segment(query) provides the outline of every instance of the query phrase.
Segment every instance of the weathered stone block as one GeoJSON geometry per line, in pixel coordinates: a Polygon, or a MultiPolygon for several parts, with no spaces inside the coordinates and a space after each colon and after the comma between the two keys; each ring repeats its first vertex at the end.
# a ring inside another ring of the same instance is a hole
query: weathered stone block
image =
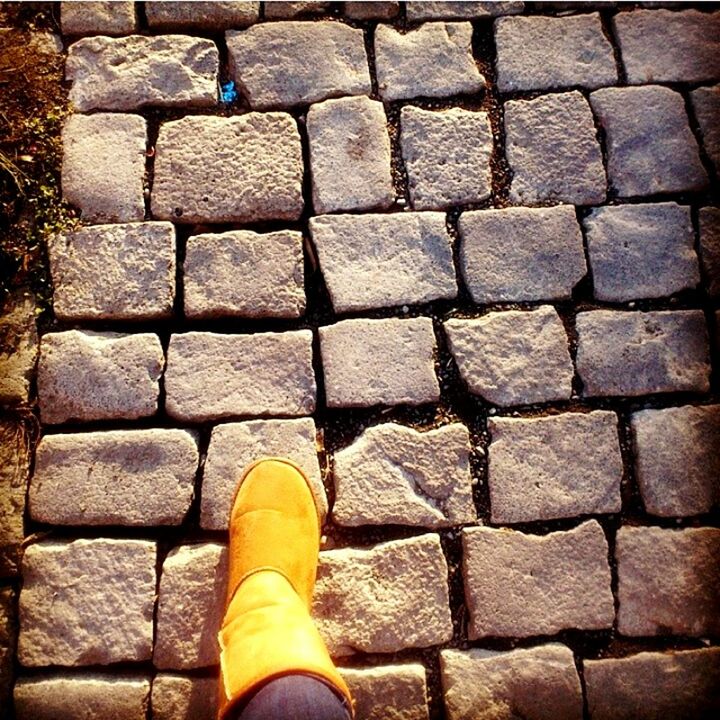
{"type": "Polygon", "coordinates": [[[710,87],[702,87],[695,90],[690,93],[693,109],[701,131],[703,145],[707,154],[715,166],[716,171],[720,171],[720,123],[716,120],[720,115],[720,84],[710,87]]]}
{"type": "Polygon", "coordinates": [[[20,291],[9,294],[0,308],[0,403],[12,405],[29,402],[32,380],[34,375],[38,351],[38,337],[36,323],[36,309],[37,305],[34,295],[27,291],[20,291]]]}
{"type": "Polygon", "coordinates": [[[200,4],[196,2],[154,1],[145,2],[145,12],[149,27],[167,30],[196,29],[207,30],[224,30],[230,28],[245,27],[256,22],[259,18],[260,2],[239,0],[203,2],[200,4]]]}
{"type": "Polygon", "coordinates": [[[64,35],[86,35],[97,34],[109,36],[131,34],[137,30],[137,20],[134,2],[125,0],[110,2],[101,2],[95,1],[79,3],[75,2],[60,2],[62,31],[64,35]]]}
{"type": "Polygon", "coordinates": [[[303,1],[295,2],[287,2],[279,0],[265,3],[265,19],[282,19],[320,15],[328,10],[331,3],[318,0],[303,1]]]}
{"type": "Polygon", "coordinates": [[[720,208],[712,207],[700,208],[699,215],[700,239],[700,248],[702,263],[706,280],[708,294],[714,297],[720,296],[720,208]]]}
{"type": "Polygon", "coordinates": [[[381,20],[391,20],[399,14],[399,2],[371,2],[364,1],[360,2],[343,2],[343,12],[346,17],[359,21],[376,19],[381,20]]]}
{"type": "Polygon", "coordinates": [[[459,2],[422,0],[422,1],[410,1],[406,3],[406,11],[408,20],[413,21],[466,18],[483,18],[522,12],[525,3],[512,0],[485,2],[464,1],[459,2]]]}
{"type": "Polygon", "coordinates": [[[216,678],[194,677],[168,673],[158,673],[153,681],[152,688],[152,714],[153,720],[177,720],[184,718],[195,720],[216,720],[216,702],[218,681],[216,678]]]}

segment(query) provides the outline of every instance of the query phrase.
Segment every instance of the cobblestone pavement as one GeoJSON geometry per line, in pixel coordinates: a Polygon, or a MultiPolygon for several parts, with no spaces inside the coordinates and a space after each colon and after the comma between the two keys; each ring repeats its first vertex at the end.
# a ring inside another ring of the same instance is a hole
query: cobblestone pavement
{"type": "MultiPolygon", "coordinates": [[[[119,3],[62,4],[62,25],[73,114],[64,128],[63,190],[88,226],[52,242],[55,324],[42,330],[36,382],[42,431],[25,502],[25,478],[2,463],[3,575],[11,579],[0,591],[3,694],[17,673],[14,697],[18,718],[76,717],[89,704],[99,717],[122,720],[212,718],[229,502],[239,470],[258,455],[289,455],[307,471],[328,514],[314,614],[367,719],[704,718],[720,713],[719,387],[720,199],[720,11],[678,3],[296,2],[119,3]]],[[[5,454],[32,461],[15,426],[5,424],[5,454]]]]}

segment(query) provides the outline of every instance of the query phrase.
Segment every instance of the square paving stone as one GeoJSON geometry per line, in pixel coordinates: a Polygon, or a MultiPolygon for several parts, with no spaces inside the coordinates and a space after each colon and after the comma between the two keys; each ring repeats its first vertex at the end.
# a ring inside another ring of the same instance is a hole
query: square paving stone
{"type": "Polygon", "coordinates": [[[455,2],[444,0],[439,2],[430,0],[406,2],[407,20],[414,21],[440,19],[473,18],[484,18],[507,14],[523,12],[524,2],[503,0],[490,2],[479,2],[467,1],[455,2]]]}
{"type": "Polygon", "coordinates": [[[328,408],[369,407],[377,405],[416,405],[438,401],[440,396],[439,384],[434,369],[435,338],[431,318],[419,317],[410,319],[350,319],[319,328],[320,343],[328,408]]]}
{"type": "Polygon", "coordinates": [[[70,541],[50,541],[31,544],[26,548],[23,563],[23,588],[20,594],[20,631],[18,643],[18,660],[23,665],[31,667],[54,665],[74,666],[143,661],[151,658],[153,637],[153,611],[156,580],[156,544],[148,541],[106,539],[101,538],[70,541]]]}
{"type": "Polygon", "coordinates": [[[697,254],[695,250],[695,235],[689,206],[682,206],[675,203],[657,203],[609,206],[595,209],[583,221],[586,235],[595,296],[601,300],[620,302],[634,299],[662,297],[696,287],[700,280],[697,254]]]}
{"type": "Polygon", "coordinates": [[[216,703],[218,679],[214,677],[196,677],[172,673],[158,673],[153,681],[152,688],[152,720],[216,720],[216,703]]]}
{"type": "Polygon", "coordinates": [[[144,183],[146,156],[146,120],[138,115],[114,113],[99,113],[92,115],[72,115],[66,120],[62,133],[63,150],[62,173],[62,189],[64,199],[81,210],[83,223],[140,221],[145,218],[144,183]]]}
{"type": "Polygon", "coordinates": [[[669,88],[654,85],[641,87],[606,88],[593,92],[590,97],[591,105],[606,135],[608,159],[608,174],[611,185],[621,198],[701,190],[708,184],[707,174],[700,160],[697,142],[690,128],[683,97],[669,88]]]}
{"type": "Polygon", "coordinates": [[[130,34],[137,30],[137,19],[134,2],[126,0],[117,0],[113,2],[103,2],[93,1],[80,3],[74,2],[64,2],[60,3],[62,34],[67,35],[89,35],[96,34],[109,36],[130,34]]]}
{"type": "Polygon", "coordinates": [[[702,263],[708,294],[713,297],[720,297],[720,208],[712,207],[700,208],[699,215],[700,241],[700,248],[702,263]]]}
{"type": "Polygon", "coordinates": [[[587,100],[577,91],[537,97],[533,100],[516,100],[505,103],[505,129],[507,141],[506,154],[513,176],[510,193],[510,200],[516,204],[567,203],[579,205],[589,205],[603,202],[606,195],[606,178],[592,114],[587,100]]]}
{"type": "Polygon", "coordinates": [[[715,86],[698,88],[690,93],[694,113],[700,128],[704,149],[716,168],[716,172],[720,172],[720,124],[717,119],[720,115],[720,84],[715,86]]]}
{"type": "Polygon", "coordinates": [[[493,149],[493,136],[487,113],[454,108],[440,111],[429,111],[413,106],[404,106],[401,111],[401,143],[408,179],[411,204],[416,209],[439,209],[454,205],[479,202],[489,198],[491,193],[490,161],[493,149]]]}
{"type": "Polygon", "coordinates": [[[585,275],[587,271],[581,231],[572,206],[559,206],[548,208],[508,208],[463,212],[458,223],[460,238],[460,264],[464,280],[474,302],[480,304],[507,301],[558,300],[570,299],[574,287],[585,275]]]}
{"type": "Polygon", "coordinates": [[[219,1],[205,1],[200,4],[196,2],[154,1],[145,2],[145,13],[149,27],[154,29],[173,30],[197,29],[204,30],[221,30],[248,26],[259,20],[260,2],[241,0],[219,1]]]}

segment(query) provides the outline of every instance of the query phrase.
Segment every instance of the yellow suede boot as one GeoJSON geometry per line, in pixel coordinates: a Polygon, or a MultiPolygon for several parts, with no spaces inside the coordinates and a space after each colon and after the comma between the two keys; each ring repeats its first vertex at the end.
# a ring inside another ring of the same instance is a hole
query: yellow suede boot
{"type": "Polygon", "coordinates": [[[228,556],[229,574],[226,611],[219,637],[221,649],[218,718],[224,720],[230,709],[245,701],[252,692],[270,679],[296,673],[314,676],[328,684],[351,703],[349,690],[334,665],[309,613],[316,574],[320,539],[320,521],[308,480],[294,464],[282,459],[267,459],[254,464],[245,473],[235,497],[231,512],[228,556]]]}

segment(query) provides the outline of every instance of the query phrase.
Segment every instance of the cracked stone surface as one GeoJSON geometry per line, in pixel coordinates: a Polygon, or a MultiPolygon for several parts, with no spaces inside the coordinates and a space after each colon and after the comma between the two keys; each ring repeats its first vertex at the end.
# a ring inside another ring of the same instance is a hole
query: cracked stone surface
{"type": "Polygon", "coordinates": [[[244,27],[258,21],[261,2],[240,0],[203,2],[200,6],[196,2],[155,1],[145,2],[145,11],[149,27],[167,30],[206,29],[219,30],[231,28],[244,27]]]}
{"type": "Polygon", "coordinates": [[[161,672],[156,675],[152,687],[152,703],[153,719],[158,720],[176,720],[180,718],[193,718],[193,720],[216,720],[216,707],[215,698],[217,694],[217,680],[213,678],[199,678],[172,673],[161,672]]]}
{"type": "Polygon", "coordinates": [[[116,2],[94,1],[81,3],[71,2],[60,2],[61,22],[62,32],[67,35],[92,35],[97,34],[109,36],[130,34],[137,30],[137,19],[135,7],[135,3],[127,0],[114,1],[116,2]]]}

